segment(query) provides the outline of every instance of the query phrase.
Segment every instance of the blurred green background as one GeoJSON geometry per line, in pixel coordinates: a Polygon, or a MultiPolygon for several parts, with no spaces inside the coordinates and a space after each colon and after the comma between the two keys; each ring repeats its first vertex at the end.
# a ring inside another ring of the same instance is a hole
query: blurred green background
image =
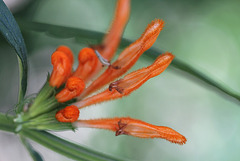
{"type": "MultiPolygon", "coordinates": [[[[240,113],[239,102],[200,80],[171,66],[163,74],[150,80],[139,89],[126,98],[97,105],[81,110],[80,117],[89,119],[119,116],[130,116],[156,125],[169,126],[184,135],[188,140],[186,144],[182,146],[170,143],[161,139],[141,139],[128,136],[115,137],[113,132],[93,129],[80,129],[76,132],[58,132],[57,135],[93,149],[102,152],[130,160],[146,161],[167,160],[178,160],[191,161],[214,160],[223,161],[227,160],[236,161],[240,159],[240,136],[240,113]]],[[[152,20],[158,18],[165,20],[165,26],[154,46],[161,51],[170,51],[179,59],[236,91],[240,91],[240,77],[239,73],[240,65],[240,18],[239,1],[203,0],[184,0],[180,1],[174,0],[170,1],[162,0],[132,0],[131,7],[131,16],[123,37],[132,40],[137,39],[152,20]]],[[[54,0],[42,1],[38,0],[30,5],[24,5],[14,12],[20,27],[26,22],[30,21],[102,32],[106,32],[113,16],[116,1],[110,0],[54,0]]],[[[51,71],[50,56],[57,46],[64,44],[72,48],[76,56],[80,49],[95,42],[90,40],[72,37],[68,38],[58,36],[58,30],[54,34],[21,28],[24,36],[29,53],[29,71],[28,94],[37,93],[45,81],[47,73],[51,71]]],[[[0,62],[1,66],[0,73],[0,100],[1,104],[0,112],[6,112],[14,107],[17,99],[18,77],[17,61],[14,51],[0,36],[0,62]]],[[[0,160],[31,160],[27,152],[14,135],[0,132],[0,160]]],[[[42,154],[46,161],[55,160],[70,160],[33,142],[34,147],[42,154]]],[[[150,65],[154,60],[143,56],[135,66],[133,70],[150,65]]]]}

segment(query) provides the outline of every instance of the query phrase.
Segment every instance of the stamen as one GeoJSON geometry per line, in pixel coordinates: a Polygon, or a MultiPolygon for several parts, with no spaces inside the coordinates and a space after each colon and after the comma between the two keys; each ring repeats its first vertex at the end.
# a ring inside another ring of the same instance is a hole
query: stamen
{"type": "Polygon", "coordinates": [[[85,83],[90,80],[93,75],[98,62],[98,59],[96,55],[95,54],[94,50],[90,48],[83,48],[79,53],[78,58],[79,64],[76,70],[73,74],[73,76],[76,76],[80,78],[85,81],[85,83]]]}
{"type": "Polygon", "coordinates": [[[72,67],[72,63],[68,55],[68,54],[65,53],[61,51],[56,51],[52,54],[51,58],[51,62],[53,66],[53,70],[51,74],[49,82],[51,86],[59,88],[57,87],[59,87],[65,82],[70,75],[71,73],[72,67]]]}
{"type": "Polygon", "coordinates": [[[151,78],[156,76],[163,72],[168,66],[170,64],[174,57],[175,56],[170,53],[167,53],[160,55],[153,64],[147,67],[133,72],[127,75],[123,78],[110,84],[109,89],[97,94],[82,100],[78,102],[74,103],[79,109],[90,105],[102,102],[119,98],[123,97],[128,95],[145,83],[145,82],[151,78]]]}
{"type": "Polygon", "coordinates": [[[73,77],[70,77],[67,81],[65,88],[56,95],[56,100],[57,98],[58,102],[65,102],[70,100],[80,95],[83,91],[85,87],[85,84],[83,80],[77,77],[71,76],[73,77]]]}
{"type": "Polygon", "coordinates": [[[63,109],[60,110],[56,113],[55,118],[60,122],[72,122],[77,121],[78,117],[79,117],[79,113],[80,113],[77,107],[73,105],[69,106],[68,106],[63,109]]]}
{"type": "Polygon", "coordinates": [[[187,139],[182,135],[176,131],[168,127],[162,126],[158,126],[147,123],[140,120],[134,119],[128,117],[125,117],[121,118],[104,119],[86,120],[79,120],[73,123],[73,126],[78,128],[81,127],[96,128],[109,130],[117,132],[115,134],[116,136],[121,135],[130,135],[135,137],[144,138],[160,138],[165,139],[173,143],[179,144],[181,145],[186,143],[187,139]]]}
{"type": "Polygon", "coordinates": [[[151,47],[156,40],[159,34],[163,27],[164,22],[162,20],[156,19],[150,24],[149,24],[147,28],[140,38],[133,43],[121,53],[117,60],[101,75],[84,91],[83,97],[88,95],[92,93],[107,84],[119,77],[128,71],[137,61],[142,54],[151,47]],[[120,68],[120,70],[116,70],[116,68],[111,68],[111,66],[120,68]]]}
{"type": "Polygon", "coordinates": [[[110,66],[111,64],[107,59],[103,58],[101,54],[96,50],[95,49],[95,54],[96,54],[99,60],[102,64],[106,66],[110,66]]]}
{"type": "Polygon", "coordinates": [[[102,56],[96,49],[95,52],[99,60],[102,64],[104,66],[108,66],[113,68],[114,69],[119,69],[122,67],[117,66],[113,66],[108,60],[103,57],[102,56]]]}

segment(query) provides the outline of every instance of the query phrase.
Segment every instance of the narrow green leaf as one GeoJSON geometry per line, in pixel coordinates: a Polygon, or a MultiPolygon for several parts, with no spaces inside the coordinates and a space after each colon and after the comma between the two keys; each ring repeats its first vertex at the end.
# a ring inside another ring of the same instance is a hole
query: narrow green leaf
{"type": "Polygon", "coordinates": [[[38,152],[34,150],[32,146],[26,139],[26,138],[20,135],[20,138],[22,142],[28,151],[34,161],[43,161],[42,157],[41,156],[38,152]]]}
{"type": "Polygon", "coordinates": [[[76,160],[96,161],[116,161],[121,160],[110,156],[106,155],[92,150],[81,146],[70,142],[60,138],[56,136],[44,131],[40,131],[30,130],[25,129],[21,131],[21,135],[22,135],[29,138],[38,143],[41,144],[46,147],[67,157],[76,160]]]}
{"type": "MultiPolygon", "coordinates": [[[[18,58],[19,66],[20,79],[19,96],[19,102],[22,101],[25,95],[27,86],[27,52],[23,37],[22,36],[21,32],[18,25],[15,20],[12,14],[7,7],[3,1],[4,0],[0,0],[0,30],[2,34],[9,43],[15,50],[17,54],[18,58]]],[[[17,108],[17,112],[20,112],[22,107],[21,106],[18,110],[17,108]]]]}
{"type": "MultiPolygon", "coordinates": [[[[27,32],[34,30],[32,31],[44,32],[49,35],[52,36],[59,38],[74,38],[79,42],[83,43],[87,43],[91,42],[92,44],[96,44],[101,42],[101,40],[104,35],[104,33],[75,28],[49,24],[36,22],[23,22],[19,24],[23,30],[27,32]]],[[[190,74],[194,76],[203,81],[209,85],[216,87],[215,93],[216,92],[222,92],[229,96],[234,98],[240,101],[240,93],[233,90],[231,88],[217,80],[195,68],[182,61],[178,60],[180,59],[175,58],[171,64],[174,67],[190,74]]],[[[162,52],[153,48],[151,48],[144,55],[150,58],[155,59],[158,55],[162,54],[162,52]]],[[[121,42],[120,47],[124,48],[132,43],[132,41],[123,38],[121,42]]]]}

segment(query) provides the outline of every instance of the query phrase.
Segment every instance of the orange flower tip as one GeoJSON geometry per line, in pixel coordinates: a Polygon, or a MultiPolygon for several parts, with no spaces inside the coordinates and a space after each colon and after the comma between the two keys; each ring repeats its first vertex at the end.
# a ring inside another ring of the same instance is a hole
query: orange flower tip
{"type": "Polygon", "coordinates": [[[73,76],[71,77],[67,80],[67,82],[65,88],[56,95],[56,100],[57,98],[58,102],[65,102],[70,100],[78,96],[82,93],[85,88],[85,84],[83,80],[77,77],[73,76]]]}
{"type": "Polygon", "coordinates": [[[79,63],[83,64],[92,59],[94,59],[94,50],[91,48],[84,48],[79,52],[78,59],[79,63]]]}
{"type": "Polygon", "coordinates": [[[98,61],[98,59],[96,55],[95,54],[94,50],[91,48],[83,48],[79,53],[78,58],[79,64],[76,70],[73,74],[73,76],[76,76],[84,80],[85,81],[87,81],[91,76],[94,72],[96,68],[98,61]]]}
{"type": "Polygon", "coordinates": [[[77,121],[78,118],[80,113],[78,108],[76,106],[72,105],[70,106],[68,106],[63,109],[60,110],[56,113],[55,118],[60,122],[72,122],[70,123],[77,121]]]}
{"type": "Polygon", "coordinates": [[[153,45],[157,38],[164,25],[164,21],[162,20],[157,19],[153,21],[152,21],[148,26],[143,34],[142,33],[141,39],[140,39],[143,44],[143,50],[147,50],[148,49],[153,45]]]}
{"type": "Polygon", "coordinates": [[[65,53],[61,51],[56,51],[52,54],[51,58],[51,62],[53,66],[53,70],[51,74],[49,82],[51,86],[59,88],[57,87],[59,87],[63,84],[70,75],[71,73],[72,68],[72,64],[70,59],[68,55],[65,53]]]}
{"type": "Polygon", "coordinates": [[[70,48],[66,46],[62,45],[60,46],[55,50],[57,51],[61,51],[65,53],[65,55],[66,53],[69,58],[71,62],[72,65],[74,61],[74,57],[72,52],[70,48]]]}
{"type": "Polygon", "coordinates": [[[116,136],[121,135],[129,135],[142,138],[160,138],[165,139],[173,143],[180,144],[180,145],[185,144],[187,140],[186,139],[185,137],[174,130],[168,127],[161,126],[157,126],[150,124],[147,123],[140,120],[137,120],[129,118],[121,118],[117,123],[118,127],[116,128],[116,132],[115,134],[116,136]]]}

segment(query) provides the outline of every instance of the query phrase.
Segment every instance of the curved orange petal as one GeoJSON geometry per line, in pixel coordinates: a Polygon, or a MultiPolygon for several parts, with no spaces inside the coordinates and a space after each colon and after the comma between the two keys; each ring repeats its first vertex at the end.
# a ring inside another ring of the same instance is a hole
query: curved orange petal
{"type": "Polygon", "coordinates": [[[73,74],[73,76],[76,76],[82,79],[87,85],[87,83],[93,75],[97,65],[98,61],[98,59],[93,49],[89,48],[83,48],[79,53],[78,58],[79,64],[76,70],[73,74]]]}
{"type": "Polygon", "coordinates": [[[58,101],[59,102],[65,102],[70,100],[76,97],[77,96],[79,96],[83,91],[85,87],[85,84],[83,80],[77,77],[71,76],[73,77],[70,77],[67,81],[65,88],[59,92],[56,96],[56,98],[58,101]]]}
{"type": "Polygon", "coordinates": [[[73,105],[69,106],[68,106],[63,109],[60,110],[56,113],[55,118],[60,122],[72,122],[77,121],[78,117],[79,117],[79,113],[80,113],[77,107],[73,105]]]}
{"type": "Polygon", "coordinates": [[[70,59],[68,55],[65,53],[61,51],[56,51],[52,54],[51,58],[51,62],[53,66],[53,70],[51,74],[49,82],[51,86],[59,88],[57,87],[59,87],[65,82],[70,75],[71,73],[72,68],[72,64],[70,59]]]}

